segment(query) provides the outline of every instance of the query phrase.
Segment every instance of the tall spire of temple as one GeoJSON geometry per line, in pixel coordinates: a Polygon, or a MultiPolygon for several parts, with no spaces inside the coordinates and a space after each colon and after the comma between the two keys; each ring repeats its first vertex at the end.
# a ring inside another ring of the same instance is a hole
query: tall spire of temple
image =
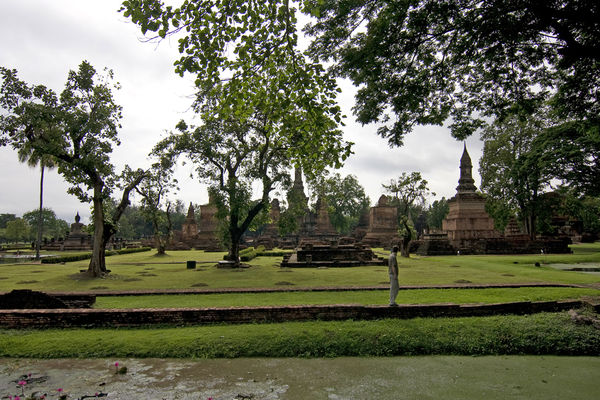
{"type": "Polygon", "coordinates": [[[308,203],[308,199],[304,191],[304,187],[302,177],[302,170],[300,166],[295,167],[295,171],[294,176],[295,174],[293,185],[291,189],[288,193],[288,206],[294,202],[299,202],[302,204],[302,208],[306,208],[308,203]]]}
{"type": "Polygon", "coordinates": [[[295,174],[294,181],[293,185],[294,189],[299,190],[303,193],[304,193],[304,189],[302,177],[302,171],[301,167],[295,167],[295,174]]]}
{"type": "Polygon", "coordinates": [[[471,193],[476,191],[477,189],[474,184],[474,180],[472,177],[472,163],[466,147],[466,143],[464,143],[464,150],[462,156],[460,160],[460,173],[459,184],[456,189],[458,193],[471,193]]]}
{"type": "Polygon", "coordinates": [[[187,219],[195,220],[194,209],[191,201],[187,212],[187,219]]]}

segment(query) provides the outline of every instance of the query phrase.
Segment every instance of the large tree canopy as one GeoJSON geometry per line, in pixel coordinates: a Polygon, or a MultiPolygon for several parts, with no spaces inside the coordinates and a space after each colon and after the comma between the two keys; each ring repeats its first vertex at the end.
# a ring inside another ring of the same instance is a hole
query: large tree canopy
{"type": "Polygon", "coordinates": [[[483,125],[486,116],[501,117],[515,110],[528,111],[540,100],[554,96],[554,107],[565,118],[594,121],[598,125],[600,110],[600,3],[595,0],[402,0],[310,0],[319,17],[306,31],[315,37],[310,50],[315,59],[333,62],[333,69],[339,76],[348,77],[359,87],[354,111],[361,123],[380,122],[379,134],[388,139],[391,145],[402,145],[403,138],[415,125],[442,124],[450,117],[452,134],[458,138],[464,138],[483,125]]]}
{"type": "Polygon", "coordinates": [[[596,125],[583,121],[571,121],[553,125],[537,136],[533,144],[539,154],[543,157],[543,161],[551,175],[580,195],[600,196],[600,125],[596,125]]]}
{"type": "MultiPolygon", "coordinates": [[[[297,48],[297,2],[287,0],[261,1],[232,0],[226,1],[182,1],[179,7],[165,6],[160,0],[130,0],[122,2],[124,15],[140,26],[142,33],[156,32],[156,40],[167,36],[178,37],[180,58],[174,62],[177,74],[193,73],[197,77],[195,81],[198,90],[197,105],[218,101],[219,107],[204,108],[201,118],[242,121],[254,117],[256,108],[267,111],[277,129],[286,129],[289,137],[299,143],[319,140],[323,149],[340,147],[341,135],[330,127],[332,122],[341,123],[342,114],[336,100],[338,89],[335,80],[325,73],[320,63],[311,63],[297,48]]],[[[287,150],[296,163],[301,163],[305,173],[310,174],[315,163],[322,168],[318,155],[307,151],[300,145],[294,145],[287,150]]],[[[349,146],[345,146],[339,157],[344,159],[349,151],[349,146]]]]}
{"type": "Polygon", "coordinates": [[[503,119],[498,119],[484,130],[481,138],[485,141],[483,155],[480,161],[480,171],[482,178],[482,190],[489,194],[488,206],[498,223],[498,217],[505,223],[510,216],[506,211],[518,211],[528,233],[532,235],[536,234],[537,216],[542,209],[547,209],[540,195],[561,186],[566,187],[579,198],[583,196],[598,196],[600,192],[600,139],[599,126],[586,121],[560,121],[549,107],[540,107],[532,115],[513,115],[503,119]]]}
{"type": "Polygon", "coordinates": [[[71,186],[68,190],[82,201],[93,203],[94,244],[93,252],[88,271],[91,276],[99,276],[106,273],[104,250],[108,241],[116,231],[116,224],[129,202],[129,194],[144,176],[141,170],[129,175],[131,179],[123,185],[123,197],[111,216],[105,215],[104,203],[116,187],[118,180],[110,160],[113,145],[119,145],[118,131],[122,108],[114,102],[112,90],[119,87],[113,83],[111,70],[104,76],[98,74],[93,66],[84,60],[77,70],[69,72],[65,88],[60,95],[42,85],[31,85],[18,79],[16,70],[0,67],[3,81],[0,90],[0,105],[5,112],[0,118],[0,144],[10,144],[14,149],[48,157],[58,166],[58,171],[71,186]]]}
{"type": "Polygon", "coordinates": [[[328,76],[320,64],[311,62],[297,48],[297,2],[284,1],[182,1],[179,7],[166,6],[159,0],[130,0],[123,2],[124,15],[140,26],[143,33],[156,32],[156,38],[178,37],[181,56],[175,63],[177,74],[191,73],[196,75],[197,96],[194,107],[202,122],[196,126],[182,122],[178,127],[180,132],[162,142],[155,150],[165,156],[185,154],[193,161],[199,177],[208,184],[219,209],[218,216],[226,220],[231,259],[238,263],[238,247],[241,236],[255,218],[268,207],[270,193],[279,184],[289,179],[289,171],[292,166],[300,166],[309,177],[329,166],[339,167],[350,152],[350,144],[345,142],[337,126],[341,121],[341,112],[335,98],[338,91],[335,80],[328,76]],[[253,183],[260,185],[259,200],[250,201],[253,183]]]}
{"type": "Polygon", "coordinates": [[[345,235],[349,235],[354,228],[358,225],[361,215],[369,210],[370,200],[355,175],[348,175],[343,178],[338,172],[331,176],[319,178],[314,184],[314,192],[318,193],[319,199],[324,198],[328,207],[328,211],[331,223],[338,233],[345,235]]]}
{"type": "Polygon", "coordinates": [[[498,120],[483,131],[482,138],[485,142],[479,169],[482,179],[481,189],[491,197],[490,210],[500,214],[506,213],[501,204],[506,204],[514,211],[518,213],[526,231],[531,237],[535,237],[537,229],[537,218],[540,206],[540,195],[549,188],[553,176],[549,172],[551,160],[544,156],[546,149],[535,145],[537,139],[552,123],[544,114],[537,114],[528,118],[520,118],[516,116],[512,116],[503,120],[498,120]]]}
{"type": "MultiPolygon", "coordinates": [[[[54,211],[48,208],[43,208],[42,213],[42,217],[43,237],[48,239],[53,238],[64,238],[69,230],[69,224],[65,221],[57,217],[54,211]]],[[[33,210],[23,214],[23,219],[32,227],[37,225],[39,220],[39,210],[33,210]]]]}

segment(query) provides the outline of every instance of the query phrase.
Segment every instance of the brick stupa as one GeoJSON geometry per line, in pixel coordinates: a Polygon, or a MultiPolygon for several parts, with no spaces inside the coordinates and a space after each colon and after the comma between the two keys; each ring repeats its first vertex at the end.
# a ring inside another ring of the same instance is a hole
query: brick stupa
{"type": "Polygon", "coordinates": [[[494,222],[485,209],[485,200],[483,196],[478,193],[472,177],[472,163],[465,144],[464,149],[460,162],[460,177],[456,195],[448,201],[449,209],[449,213],[442,223],[442,230],[447,233],[449,239],[453,246],[460,248],[464,241],[483,239],[497,238],[502,236],[500,233],[494,230],[494,222]]]}

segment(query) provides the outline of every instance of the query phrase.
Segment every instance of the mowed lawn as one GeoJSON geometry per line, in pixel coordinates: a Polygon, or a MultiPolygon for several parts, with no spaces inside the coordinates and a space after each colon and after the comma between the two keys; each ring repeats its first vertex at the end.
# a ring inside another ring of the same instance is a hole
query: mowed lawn
{"type": "MultiPolygon", "coordinates": [[[[527,354],[600,355],[600,335],[592,325],[575,324],[566,312],[520,316],[508,315],[483,317],[394,319],[373,321],[318,321],[235,325],[221,324],[191,327],[156,327],[105,329],[60,329],[20,330],[0,329],[0,357],[60,358],[65,357],[163,357],[200,358],[233,357],[317,357],[452,354],[476,355],[491,354],[527,354]]],[[[101,279],[83,278],[78,270],[86,268],[86,261],[55,265],[0,265],[0,291],[24,288],[48,291],[85,291],[206,288],[295,288],[388,285],[387,267],[383,266],[317,269],[280,269],[280,257],[261,257],[252,261],[249,268],[237,270],[215,268],[215,264],[224,254],[182,250],[157,259],[152,252],[108,257],[107,263],[112,272],[109,277],[101,279]],[[186,270],[186,260],[194,260],[199,263],[195,270],[186,270]]],[[[574,254],[562,255],[415,257],[400,260],[400,285],[451,285],[455,283],[563,283],[584,285],[580,287],[465,289],[407,289],[400,292],[397,302],[408,304],[444,303],[482,303],[549,300],[600,296],[600,275],[560,270],[550,267],[551,263],[597,265],[600,261],[600,244],[573,246],[574,254]]],[[[96,308],[193,307],[215,307],[310,304],[386,304],[388,292],[383,290],[265,293],[97,297],[96,308]]]]}
{"type": "MultiPolygon", "coordinates": [[[[105,290],[177,289],[198,288],[252,288],[370,286],[388,284],[387,266],[372,266],[349,268],[279,268],[281,257],[258,257],[251,261],[249,268],[235,269],[216,268],[215,264],[222,259],[224,253],[209,253],[201,251],[173,251],[162,257],[156,257],[152,251],[148,252],[107,257],[107,268],[112,271],[108,278],[90,279],[79,272],[87,268],[87,260],[60,264],[0,264],[0,291],[19,289],[43,290],[49,292],[77,292],[84,291],[101,292],[105,290]],[[185,263],[188,259],[198,262],[196,269],[187,269],[185,263]]],[[[600,263],[600,243],[573,246],[574,253],[565,255],[453,256],[399,258],[400,274],[400,284],[409,286],[428,285],[449,285],[459,283],[547,283],[592,284],[600,283],[600,275],[558,270],[548,264],[600,263]],[[534,265],[540,263],[540,268],[534,265]]],[[[386,255],[381,249],[375,249],[378,254],[386,255]]]]}
{"type": "MultiPolygon", "coordinates": [[[[93,307],[98,309],[112,308],[116,309],[131,308],[185,308],[271,306],[345,304],[376,305],[383,305],[389,302],[387,290],[372,290],[370,291],[334,291],[312,292],[256,293],[177,295],[123,296],[98,296],[93,307]]],[[[443,303],[466,304],[483,304],[526,301],[549,301],[569,299],[577,299],[600,296],[600,289],[588,288],[534,288],[517,288],[467,289],[435,289],[401,290],[397,298],[397,304],[436,304],[443,303]]]]}

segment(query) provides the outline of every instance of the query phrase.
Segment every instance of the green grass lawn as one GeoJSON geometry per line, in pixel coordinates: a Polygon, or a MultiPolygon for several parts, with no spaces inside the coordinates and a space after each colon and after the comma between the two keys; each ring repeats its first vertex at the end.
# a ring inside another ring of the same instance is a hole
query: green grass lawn
{"type": "Polygon", "coordinates": [[[63,358],[142,357],[179,358],[289,357],[389,356],[443,354],[471,355],[516,354],[600,355],[600,336],[595,328],[589,325],[577,325],[571,322],[567,313],[542,313],[528,316],[503,316],[460,318],[419,318],[408,320],[389,319],[376,321],[294,322],[270,324],[216,325],[192,327],[158,327],[134,329],[59,329],[37,330],[0,330],[0,357],[63,358]]]}
{"type": "MultiPolygon", "coordinates": [[[[307,305],[342,304],[358,304],[365,305],[388,304],[388,291],[379,291],[313,292],[253,293],[213,294],[187,295],[111,296],[98,296],[94,308],[183,308],[206,307],[307,305]]],[[[453,303],[457,304],[492,303],[524,301],[546,301],[566,299],[577,299],[593,296],[600,296],[600,290],[589,288],[511,288],[477,289],[433,289],[401,290],[397,298],[398,304],[422,304],[453,303]]]]}
{"type": "MultiPolygon", "coordinates": [[[[367,286],[388,284],[387,267],[383,266],[315,269],[311,268],[283,269],[279,267],[281,257],[259,257],[250,262],[250,267],[236,270],[215,268],[215,263],[222,258],[224,253],[209,253],[201,251],[172,251],[165,257],[156,257],[153,252],[118,255],[107,257],[107,266],[112,272],[108,277],[100,279],[89,279],[78,272],[87,268],[88,260],[59,264],[0,264],[0,291],[9,291],[13,289],[26,289],[51,291],[76,291],[199,288],[264,288],[288,286],[298,287],[347,286],[367,286]],[[186,260],[194,260],[198,262],[196,270],[186,270],[186,260]]],[[[600,282],[600,275],[557,270],[547,265],[559,263],[600,263],[600,242],[592,245],[573,245],[574,254],[560,255],[461,256],[421,257],[414,256],[409,259],[399,258],[401,285],[417,285],[467,283],[530,283],[534,282],[591,284],[600,282]],[[542,267],[534,267],[536,262],[541,263],[542,267]]]]}
{"type": "MultiPolygon", "coordinates": [[[[432,354],[543,354],[600,355],[600,335],[592,325],[576,325],[566,313],[542,313],[537,315],[366,321],[296,322],[272,324],[216,325],[192,327],[155,327],[128,329],[84,329],[0,330],[0,357],[58,358],[63,357],[162,357],[200,358],[225,357],[299,357],[378,356],[432,354]]],[[[387,285],[387,268],[383,266],[348,268],[306,269],[280,269],[280,257],[258,257],[246,269],[218,269],[214,265],[225,254],[196,251],[178,251],[159,258],[150,252],[107,257],[108,268],[113,271],[108,277],[100,279],[83,278],[78,271],[87,267],[87,260],[64,264],[0,264],[0,292],[17,288],[51,291],[89,291],[141,289],[323,287],[387,285]],[[186,270],[186,260],[197,260],[198,269],[186,270]]],[[[547,264],[600,263],[600,244],[573,246],[574,254],[564,255],[414,257],[399,260],[401,285],[416,285],[466,283],[555,283],[600,284],[600,275],[558,270],[547,264]]],[[[184,295],[172,296],[98,297],[96,308],[193,307],[212,307],[311,304],[386,304],[387,290],[366,291],[348,291],[184,295]]],[[[484,303],[567,299],[599,295],[600,290],[592,288],[550,288],[460,289],[427,289],[401,290],[397,302],[408,304],[444,303],[484,303]]]]}

